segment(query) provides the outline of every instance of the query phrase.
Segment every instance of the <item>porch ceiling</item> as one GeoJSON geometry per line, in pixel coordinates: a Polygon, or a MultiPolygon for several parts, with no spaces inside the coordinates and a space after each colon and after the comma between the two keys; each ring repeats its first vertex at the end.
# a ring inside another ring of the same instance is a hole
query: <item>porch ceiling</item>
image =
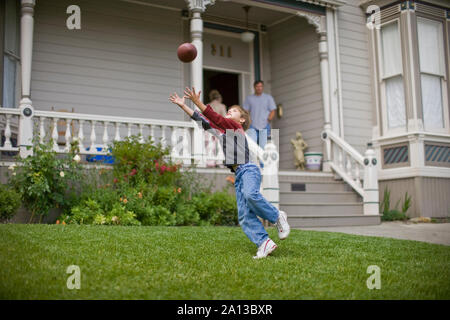
{"type": "MultiPolygon", "coordinates": [[[[246,1],[234,0],[216,0],[215,5],[208,6],[203,16],[205,20],[222,20],[239,27],[245,28],[245,12],[242,7],[246,4],[246,1]]],[[[251,9],[249,11],[249,25],[250,29],[256,29],[258,24],[262,24],[268,26],[295,15],[292,13],[283,12],[254,6],[250,2],[247,4],[251,5],[251,9]]],[[[187,9],[187,5],[185,0],[119,0],[131,3],[145,5],[145,4],[171,8],[177,10],[187,9]]],[[[259,5],[255,1],[254,5],[259,5]]]]}

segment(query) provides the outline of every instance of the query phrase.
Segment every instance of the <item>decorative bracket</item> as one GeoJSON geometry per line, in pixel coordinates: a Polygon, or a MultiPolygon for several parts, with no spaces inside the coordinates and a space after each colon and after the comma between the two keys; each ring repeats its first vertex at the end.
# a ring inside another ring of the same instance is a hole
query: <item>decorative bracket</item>
{"type": "Polygon", "coordinates": [[[314,26],[316,30],[317,33],[320,34],[326,33],[326,27],[325,16],[310,13],[301,11],[297,11],[296,15],[300,17],[303,17],[307,19],[308,23],[314,26]]]}
{"type": "Polygon", "coordinates": [[[187,3],[188,7],[190,11],[196,11],[203,12],[206,10],[206,6],[208,5],[212,5],[214,4],[216,0],[185,0],[187,3]]]}

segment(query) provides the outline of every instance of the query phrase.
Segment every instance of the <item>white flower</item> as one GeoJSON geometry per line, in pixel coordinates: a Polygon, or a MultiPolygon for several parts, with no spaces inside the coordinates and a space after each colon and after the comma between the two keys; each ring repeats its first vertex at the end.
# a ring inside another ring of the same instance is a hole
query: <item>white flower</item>
{"type": "Polygon", "coordinates": [[[116,222],[120,219],[116,216],[113,216],[111,220],[113,221],[111,222],[116,222]]]}
{"type": "Polygon", "coordinates": [[[16,174],[16,172],[13,172],[12,175],[15,176],[16,174]]]}
{"type": "Polygon", "coordinates": [[[66,176],[65,175],[63,171],[62,171],[58,174],[62,177],[66,176]]]}
{"type": "Polygon", "coordinates": [[[8,169],[12,171],[14,170],[15,166],[15,164],[13,164],[9,166],[8,169]]]}
{"type": "Polygon", "coordinates": [[[81,161],[81,158],[78,154],[74,156],[73,160],[78,163],[81,161]]]}

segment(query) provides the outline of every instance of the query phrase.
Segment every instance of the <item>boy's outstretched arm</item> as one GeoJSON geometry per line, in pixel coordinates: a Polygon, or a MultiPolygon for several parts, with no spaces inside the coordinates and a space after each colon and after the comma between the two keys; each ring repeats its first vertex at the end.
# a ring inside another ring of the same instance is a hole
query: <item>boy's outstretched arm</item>
{"type": "Polygon", "coordinates": [[[200,90],[197,94],[195,91],[195,88],[189,89],[191,88],[186,87],[184,91],[184,97],[185,97],[191,100],[200,110],[203,113],[207,107],[201,102],[200,97],[201,92],[200,90]]]}
{"type": "Polygon", "coordinates": [[[194,113],[194,111],[185,104],[185,97],[182,97],[182,98],[177,95],[177,93],[172,93],[169,97],[169,101],[170,101],[175,104],[176,104],[191,117],[194,113]]]}
{"type": "MultiPolygon", "coordinates": [[[[186,112],[191,118],[192,119],[196,121],[200,121],[202,126],[204,130],[219,129],[219,133],[221,131],[218,127],[211,123],[203,116],[197,111],[195,111],[188,107],[185,103],[185,97],[181,98],[176,94],[178,93],[174,93],[170,95],[169,99],[172,103],[176,104],[186,112]]],[[[214,130],[209,133],[216,135],[217,135],[216,131],[214,130]]]]}

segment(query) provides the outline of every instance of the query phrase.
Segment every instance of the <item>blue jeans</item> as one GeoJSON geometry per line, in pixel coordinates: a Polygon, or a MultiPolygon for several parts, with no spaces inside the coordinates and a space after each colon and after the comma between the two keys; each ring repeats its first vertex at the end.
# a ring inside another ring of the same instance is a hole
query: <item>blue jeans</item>
{"type": "MultiPolygon", "coordinates": [[[[266,128],[264,129],[257,129],[251,125],[250,126],[249,130],[247,132],[251,139],[252,138],[264,151],[264,148],[271,133],[271,129],[270,124],[267,124],[266,128]]],[[[261,169],[262,167],[263,169],[264,165],[261,161],[260,163],[261,169]]]]}
{"type": "Polygon", "coordinates": [[[259,247],[263,243],[267,240],[268,235],[262,223],[257,216],[258,216],[274,224],[278,220],[279,212],[277,208],[275,207],[264,198],[260,192],[261,176],[260,170],[256,164],[248,163],[239,166],[236,171],[235,187],[236,193],[238,212],[238,220],[240,225],[244,232],[251,241],[259,247]]]}
{"type": "Polygon", "coordinates": [[[270,124],[267,124],[266,128],[262,129],[257,129],[251,125],[247,133],[263,150],[271,133],[271,129],[270,124]]]}

